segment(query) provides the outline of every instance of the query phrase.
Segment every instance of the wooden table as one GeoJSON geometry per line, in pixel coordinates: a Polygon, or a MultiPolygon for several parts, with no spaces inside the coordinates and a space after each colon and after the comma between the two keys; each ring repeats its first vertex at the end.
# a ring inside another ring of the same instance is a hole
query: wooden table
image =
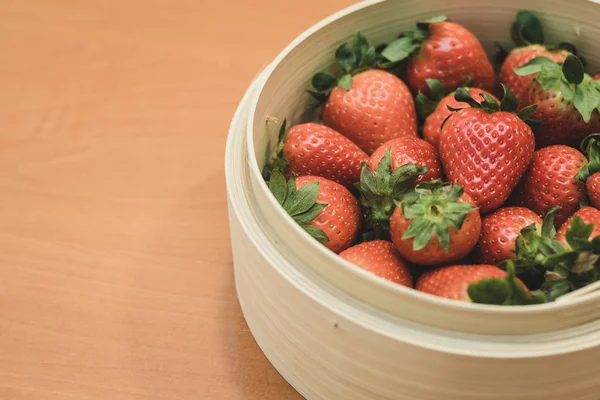
{"type": "Polygon", "coordinates": [[[85,0],[0,0],[0,400],[241,399],[299,399],[262,355],[243,320],[234,291],[223,169],[224,146],[229,122],[245,89],[258,70],[300,32],[336,10],[350,4],[350,0],[306,0],[298,4],[275,0],[85,0]]]}

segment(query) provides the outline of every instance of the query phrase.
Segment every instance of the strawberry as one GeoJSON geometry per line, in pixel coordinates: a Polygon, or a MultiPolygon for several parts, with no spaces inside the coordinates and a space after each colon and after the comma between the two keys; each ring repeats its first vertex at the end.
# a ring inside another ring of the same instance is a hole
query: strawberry
{"type": "Polygon", "coordinates": [[[413,284],[408,264],[400,258],[398,253],[391,242],[382,240],[376,240],[368,242],[364,242],[347,249],[339,254],[342,258],[380,277],[395,283],[412,288],[413,284]]]}
{"type": "Polygon", "coordinates": [[[588,200],[594,207],[599,208],[600,206],[600,134],[592,134],[585,138],[580,145],[581,150],[587,155],[588,162],[579,172],[576,176],[577,179],[585,183],[588,200]]]}
{"type": "MultiPolygon", "coordinates": [[[[391,144],[383,149],[383,157],[377,152],[372,155],[368,162],[363,164],[360,182],[357,186],[360,194],[359,198],[365,214],[368,229],[365,233],[367,239],[388,239],[390,218],[399,200],[414,188],[417,180],[430,175],[427,167],[417,165],[416,162],[432,165],[439,171],[439,164],[435,158],[431,148],[425,148],[427,152],[421,150],[413,151],[402,143],[398,145],[391,144]],[[394,166],[392,164],[392,151],[395,151],[394,166]],[[403,153],[408,150],[408,154],[403,153]]],[[[424,144],[429,146],[426,142],[416,139],[424,144]]]]}
{"type": "Polygon", "coordinates": [[[356,238],[361,225],[361,213],[358,201],[345,187],[333,181],[321,177],[311,176],[291,177],[287,182],[281,171],[274,169],[268,184],[270,190],[278,202],[284,209],[304,230],[331,250],[338,253],[349,247],[356,238]]]}
{"type": "Polygon", "coordinates": [[[334,130],[323,125],[312,123],[306,123],[295,126],[286,131],[286,122],[284,121],[281,127],[277,154],[271,163],[267,165],[263,171],[263,176],[268,180],[272,169],[278,169],[282,172],[299,176],[320,176],[349,187],[360,180],[361,164],[367,160],[368,156],[361,149],[348,139],[334,130]]]}
{"type": "Polygon", "coordinates": [[[588,206],[580,209],[561,225],[556,235],[556,240],[557,240],[567,246],[566,236],[568,229],[572,226],[574,218],[578,217],[586,224],[591,224],[592,228],[588,236],[590,240],[594,239],[595,237],[600,235],[600,210],[593,207],[588,206]]]}
{"type": "Polygon", "coordinates": [[[380,145],[392,139],[404,136],[417,136],[417,120],[414,102],[410,91],[404,82],[391,73],[384,70],[385,66],[380,63],[373,48],[360,33],[356,33],[353,44],[344,43],[336,50],[336,59],[344,74],[339,78],[324,72],[317,73],[312,80],[312,85],[317,90],[308,92],[325,105],[322,110],[323,123],[341,133],[355,143],[370,156],[380,145]]]}
{"type": "Polygon", "coordinates": [[[600,232],[595,226],[600,226],[600,211],[591,207],[582,208],[559,228],[558,235],[554,227],[554,213],[560,208],[556,205],[545,215],[540,234],[533,224],[522,229],[516,241],[516,259],[502,262],[499,267],[514,267],[520,277],[527,281],[531,289],[537,289],[535,293],[541,293],[547,300],[552,301],[565,294],[594,282],[600,280],[600,242],[595,238],[600,232]]]}
{"type": "Polygon", "coordinates": [[[446,20],[445,16],[438,16],[426,21],[417,23],[415,30],[404,32],[403,36],[391,42],[382,50],[381,55],[392,63],[396,63],[408,59],[405,75],[407,84],[415,95],[420,91],[427,95],[431,94],[425,79],[436,79],[442,82],[449,91],[453,91],[467,82],[469,77],[472,81],[472,86],[481,88],[488,91],[493,90],[495,81],[493,68],[481,44],[472,32],[460,25],[446,20]]]}
{"type": "Polygon", "coordinates": [[[600,80],[600,73],[596,74],[591,78],[595,80],[600,80]]]}
{"type": "Polygon", "coordinates": [[[442,174],[438,151],[431,145],[425,141],[416,137],[410,136],[407,136],[389,141],[378,148],[369,158],[367,162],[368,167],[374,172],[376,172],[378,165],[388,150],[391,152],[392,169],[393,171],[402,166],[408,164],[415,164],[418,166],[423,166],[427,168],[428,172],[418,177],[416,183],[437,179],[441,179],[442,174]]]}
{"type": "Polygon", "coordinates": [[[534,132],[538,148],[546,147],[555,144],[562,144],[576,147],[587,134],[600,130],[600,81],[593,80],[584,70],[581,60],[573,54],[569,54],[562,65],[544,57],[537,57],[514,71],[521,76],[536,75],[528,94],[528,102],[539,105],[530,118],[539,121],[539,125],[534,128],[534,132]]]}
{"type": "Polygon", "coordinates": [[[558,227],[579,208],[579,204],[585,197],[585,190],[584,183],[575,178],[579,171],[587,164],[587,160],[582,153],[570,147],[561,145],[555,145],[538,150],[534,153],[532,162],[511,198],[511,203],[528,208],[541,216],[546,214],[553,206],[561,207],[556,213],[554,224],[558,227]]]}
{"type": "MultiPolygon", "coordinates": [[[[421,92],[418,93],[415,99],[418,116],[424,120],[423,129],[423,139],[431,144],[437,149],[439,148],[439,137],[441,133],[441,126],[448,116],[452,113],[448,107],[453,108],[462,108],[470,106],[464,102],[459,102],[455,100],[455,91],[447,96],[444,86],[440,81],[427,79],[427,83],[434,99],[430,99],[421,92]]],[[[478,88],[472,88],[464,87],[473,98],[481,98],[483,92],[496,100],[498,99],[490,93],[478,88]]]]}
{"type": "Polygon", "coordinates": [[[437,296],[455,300],[489,304],[508,305],[531,304],[543,302],[543,298],[531,295],[526,287],[514,274],[514,269],[509,269],[508,272],[492,265],[480,264],[472,265],[455,265],[443,267],[426,272],[421,275],[416,284],[416,289],[422,292],[437,296]]]}
{"type": "Polygon", "coordinates": [[[535,213],[527,208],[519,207],[504,207],[484,217],[482,221],[481,233],[476,251],[478,261],[485,264],[497,264],[505,260],[515,258],[515,242],[522,229],[533,224],[538,230],[541,229],[542,219],[535,213]]]}
{"type": "Polygon", "coordinates": [[[393,212],[390,223],[390,233],[392,241],[402,257],[411,262],[422,265],[434,265],[456,261],[464,257],[471,251],[478,241],[481,225],[480,215],[472,200],[459,185],[453,185],[443,184],[439,181],[418,184],[415,190],[405,196],[398,207],[393,212]]]}
{"type": "Polygon", "coordinates": [[[556,62],[564,62],[569,53],[567,50],[560,48],[551,48],[544,46],[544,35],[542,25],[540,21],[535,15],[528,11],[519,11],[511,27],[511,36],[517,47],[510,51],[504,60],[499,73],[499,82],[507,86],[515,95],[520,106],[526,105],[528,101],[528,93],[533,81],[534,75],[524,76],[517,75],[513,69],[520,67],[535,58],[541,56],[556,62]]]}
{"type": "Polygon", "coordinates": [[[460,184],[484,214],[500,207],[507,199],[527,169],[532,158],[535,146],[534,136],[530,128],[523,120],[531,113],[535,106],[526,107],[516,114],[517,102],[508,88],[504,87],[505,95],[501,104],[483,93],[483,101],[478,102],[463,88],[456,89],[455,100],[469,103],[470,107],[455,111],[441,128],[439,152],[444,170],[449,181],[460,184]]]}

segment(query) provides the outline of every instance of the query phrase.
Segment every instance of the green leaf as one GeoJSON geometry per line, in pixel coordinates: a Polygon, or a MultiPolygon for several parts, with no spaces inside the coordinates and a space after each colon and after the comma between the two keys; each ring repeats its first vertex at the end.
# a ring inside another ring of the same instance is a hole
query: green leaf
{"type": "Polygon", "coordinates": [[[541,292],[544,293],[549,301],[553,301],[562,296],[570,292],[571,291],[571,287],[567,279],[559,279],[557,280],[550,280],[545,282],[540,289],[541,292]]]}
{"type": "Polygon", "coordinates": [[[277,170],[273,170],[271,174],[270,180],[268,183],[269,188],[280,205],[283,205],[286,199],[287,195],[287,183],[285,178],[281,172],[277,170]]]}
{"type": "Polygon", "coordinates": [[[354,67],[357,62],[357,56],[354,52],[353,48],[348,43],[344,43],[337,49],[335,55],[337,63],[341,66],[343,70],[350,74],[354,67]]]}
{"type": "Polygon", "coordinates": [[[592,113],[600,106],[600,93],[590,82],[589,77],[588,80],[576,86],[574,92],[573,100],[575,108],[579,111],[583,119],[587,124],[590,121],[592,113]]]}
{"type": "Polygon", "coordinates": [[[328,242],[329,242],[330,238],[319,228],[311,225],[306,225],[301,227],[313,237],[313,238],[317,239],[320,243],[324,244],[328,242]]]}
{"type": "Polygon", "coordinates": [[[426,30],[428,29],[430,24],[442,22],[447,21],[447,17],[443,15],[438,15],[422,21],[417,22],[417,27],[422,30],[426,30]]]}
{"type": "Polygon", "coordinates": [[[459,102],[464,102],[475,108],[481,108],[481,106],[479,102],[478,102],[471,96],[466,88],[460,87],[455,92],[454,99],[459,102]]]}
{"type": "Polygon", "coordinates": [[[583,82],[584,76],[585,74],[583,65],[580,59],[572,53],[568,55],[563,64],[562,69],[563,74],[569,83],[577,85],[583,82]]]}
{"type": "Polygon", "coordinates": [[[519,104],[514,94],[508,87],[503,84],[501,84],[504,92],[504,96],[501,102],[500,109],[507,112],[515,112],[518,108],[519,104]]]}
{"type": "Polygon", "coordinates": [[[560,206],[554,206],[548,211],[544,217],[542,227],[542,236],[549,238],[554,239],[555,235],[556,235],[556,231],[554,223],[555,218],[555,214],[560,208],[560,206]]]}
{"type": "Polygon", "coordinates": [[[337,78],[329,73],[319,72],[313,76],[312,80],[312,84],[314,88],[318,91],[327,91],[333,88],[337,85],[337,78]]]}
{"type": "Polygon", "coordinates": [[[435,233],[437,237],[440,244],[444,249],[447,253],[449,251],[450,241],[450,235],[449,230],[447,225],[442,223],[438,223],[440,224],[435,224],[435,233]]]}
{"type": "Polygon", "coordinates": [[[366,37],[359,32],[356,32],[354,36],[353,41],[352,49],[356,57],[356,62],[359,67],[364,66],[364,59],[365,55],[369,49],[369,45],[366,37]]]}
{"type": "Polygon", "coordinates": [[[438,101],[443,99],[446,95],[446,89],[444,85],[441,81],[436,79],[426,78],[425,80],[430,90],[433,99],[438,101]]]}
{"type": "Polygon", "coordinates": [[[533,44],[544,44],[544,37],[543,28],[541,22],[534,14],[529,11],[518,11],[516,18],[511,27],[511,37],[517,46],[527,46],[533,44]]]}
{"type": "Polygon", "coordinates": [[[315,219],[320,213],[324,209],[328,206],[328,204],[316,203],[306,211],[296,215],[292,218],[300,225],[305,225],[309,223],[315,219]]]}
{"type": "Polygon", "coordinates": [[[471,300],[475,303],[501,305],[526,305],[539,304],[548,301],[542,293],[537,293],[533,296],[528,293],[515,276],[515,264],[511,261],[506,262],[506,269],[507,275],[503,278],[485,278],[473,284],[468,287],[468,293],[471,300]]]}
{"type": "Polygon", "coordinates": [[[388,148],[386,152],[379,162],[377,166],[376,173],[376,189],[379,194],[383,192],[391,185],[389,185],[392,172],[391,152],[391,148],[388,148]]]}
{"type": "Polygon", "coordinates": [[[318,196],[320,192],[320,182],[312,182],[302,186],[289,201],[286,201],[285,208],[289,214],[293,217],[297,215],[305,212],[311,208],[316,202],[318,196]]]}
{"type": "Polygon", "coordinates": [[[341,87],[345,90],[349,90],[351,89],[352,81],[352,76],[349,74],[345,74],[339,79],[338,84],[341,87]]]}
{"type": "MultiPolygon", "coordinates": [[[[548,65],[543,65],[541,70],[535,78],[543,89],[546,90],[561,88],[562,78],[562,72],[560,67],[558,64],[548,65]]],[[[568,94],[568,91],[566,94],[563,89],[563,95],[568,94]]],[[[569,88],[569,86],[566,87],[569,88]]]]}
{"type": "Polygon", "coordinates": [[[393,41],[389,43],[381,53],[381,55],[391,62],[397,62],[405,59],[420,47],[420,43],[416,42],[410,37],[403,37],[393,41]]]}
{"type": "Polygon", "coordinates": [[[377,189],[377,185],[375,175],[369,168],[366,163],[363,163],[361,168],[360,183],[360,191],[364,194],[366,193],[370,195],[375,195],[378,193],[377,189]]]}
{"type": "Polygon", "coordinates": [[[319,102],[323,103],[327,100],[328,96],[328,94],[320,92],[309,90],[307,90],[307,93],[313,97],[313,98],[319,102]]]}
{"type": "Polygon", "coordinates": [[[534,58],[528,62],[519,67],[513,69],[516,74],[520,76],[526,76],[530,75],[534,73],[539,73],[544,65],[557,66],[555,62],[546,57],[540,56],[534,58]]]}
{"type": "Polygon", "coordinates": [[[517,115],[521,120],[526,121],[531,121],[530,118],[533,113],[534,113],[538,106],[537,104],[533,104],[522,108],[517,114],[517,115]]]}
{"type": "Polygon", "coordinates": [[[415,105],[418,116],[423,122],[428,116],[434,112],[438,104],[438,102],[430,99],[426,96],[419,90],[415,98],[415,105]]]}
{"type": "Polygon", "coordinates": [[[369,66],[374,65],[376,62],[377,55],[374,47],[370,47],[363,55],[361,60],[360,63],[360,67],[369,66]]]}
{"type": "Polygon", "coordinates": [[[414,238],[413,249],[418,251],[424,248],[428,244],[434,233],[433,224],[429,221],[425,219],[414,219],[411,223],[409,227],[402,237],[403,240],[414,238]]]}
{"type": "MultiPolygon", "coordinates": [[[[501,104],[500,104],[492,97],[486,93],[482,93],[481,96],[482,96],[484,100],[480,104],[480,108],[487,112],[488,113],[494,113],[500,111],[501,111],[501,104]]],[[[511,111],[506,110],[506,111],[511,112],[511,111]]]]}
{"type": "Polygon", "coordinates": [[[566,232],[565,237],[567,242],[572,249],[578,251],[583,251],[589,249],[589,238],[594,228],[594,224],[586,224],[579,216],[575,216],[572,220],[570,225],[566,232]]]}

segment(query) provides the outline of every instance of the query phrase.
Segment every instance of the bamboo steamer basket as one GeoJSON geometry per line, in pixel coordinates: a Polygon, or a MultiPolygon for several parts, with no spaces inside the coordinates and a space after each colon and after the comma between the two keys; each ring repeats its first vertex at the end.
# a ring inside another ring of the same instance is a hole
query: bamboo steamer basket
{"type": "Polygon", "coordinates": [[[278,128],[284,117],[293,124],[319,117],[305,111],[310,101],[305,91],[314,72],[332,67],[334,50],[359,30],[374,44],[390,40],[420,19],[442,13],[473,30],[491,55],[498,37],[508,41],[508,28],[517,10],[525,8],[535,11],[543,21],[548,43],[566,40],[575,44],[585,56],[592,71],[600,70],[599,3],[587,0],[488,1],[456,0],[450,3],[439,0],[362,1],[322,21],[302,34],[277,56],[253,82],[241,102],[231,124],[225,158],[231,236],[237,294],[249,328],[269,361],[306,399],[343,400],[389,399],[394,400],[538,400],[600,400],[600,284],[593,285],[546,305],[506,307],[471,304],[434,297],[382,280],[343,260],[313,240],[288,217],[271,196],[259,172],[275,146],[278,128]],[[473,14],[472,5],[483,11],[473,14]]]}

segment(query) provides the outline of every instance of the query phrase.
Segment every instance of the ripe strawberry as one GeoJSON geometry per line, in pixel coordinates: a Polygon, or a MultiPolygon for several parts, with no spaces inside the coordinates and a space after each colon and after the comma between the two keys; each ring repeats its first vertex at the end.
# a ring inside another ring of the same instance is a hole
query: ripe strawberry
{"type": "Polygon", "coordinates": [[[349,187],[360,180],[361,164],[367,160],[368,156],[361,149],[348,139],[332,129],[320,124],[308,123],[297,125],[286,131],[285,120],[280,131],[280,137],[276,156],[263,172],[267,181],[272,170],[277,169],[284,173],[300,176],[320,176],[349,187]]]}
{"type": "Polygon", "coordinates": [[[431,145],[425,141],[416,137],[411,136],[407,136],[389,141],[378,148],[369,158],[367,162],[368,167],[375,173],[379,163],[389,149],[391,153],[392,171],[402,166],[408,164],[415,164],[418,166],[423,166],[429,169],[427,173],[418,177],[416,183],[442,178],[442,174],[438,151],[431,145]]]}
{"type": "Polygon", "coordinates": [[[404,196],[402,202],[393,212],[390,223],[390,233],[392,241],[402,257],[411,262],[422,265],[435,265],[455,261],[464,257],[471,251],[478,241],[481,225],[480,215],[469,195],[463,192],[462,186],[454,185],[445,185],[438,181],[419,184],[414,191],[404,196]]]}
{"type": "Polygon", "coordinates": [[[568,229],[572,226],[574,218],[578,217],[586,224],[592,224],[593,226],[591,232],[592,233],[588,235],[590,240],[600,235],[600,210],[593,207],[583,207],[570,217],[567,221],[562,224],[558,230],[556,235],[556,239],[567,246],[566,234],[568,229]]]}
{"type": "Polygon", "coordinates": [[[520,67],[535,58],[540,56],[548,58],[556,62],[564,62],[569,52],[560,48],[549,48],[544,45],[544,35],[542,25],[539,19],[533,13],[526,11],[519,11],[511,27],[511,36],[517,47],[511,50],[503,62],[499,74],[499,82],[508,87],[515,95],[520,107],[528,105],[528,93],[533,81],[534,75],[524,76],[520,76],[515,73],[514,69],[520,67]]]}
{"type": "Polygon", "coordinates": [[[274,169],[268,185],[275,198],[284,209],[301,227],[331,250],[338,253],[349,247],[357,236],[361,223],[361,213],[358,201],[344,186],[325,178],[313,176],[301,176],[296,179],[292,176],[287,183],[280,170],[274,169]]]}
{"type": "MultiPolygon", "coordinates": [[[[441,127],[443,123],[452,113],[448,107],[455,108],[462,108],[470,106],[464,102],[459,102],[455,100],[455,92],[445,96],[445,90],[442,83],[438,81],[427,80],[430,90],[433,94],[433,100],[428,98],[419,91],[415,100],[418,114],[424,120],[423,131],[423,139],[431,144],[437,149],[439,148],[439,139],[441,132],[441,127]]],[[[490,93],[478,88],[464,88],[474,98],[482,99],[483,92],[496,100],[498,99],[490,93]]]]}
{"type": "Polygon", "coordinates": [[[600,208],[600,172],[596,172],[596,173],[592,175],[587,179],[586,184],[586,189],[590,203],[596,208],[600,208]]]}
{"type": "Polygon", "coordinates": [[[382,240],[376,240],[368,242],[364,242],[347,249],[339,254],[342,258],[380,277],[395,283],[412,288],[413,284],[408,264],[400,258],[398,253],[391,242],[382,240]]]}
{"type": "Polygon", "coordinates": [[[538,148],[546,147],[555,144],[562,144],[576,147],[587,134],[600,131],[600,81],[593,80],[589,75],[584,73],[584,68],[580,59],[573,54],[569,54],[562,65],[544,57],[537,57],[514,71],[521,76],[527,76],[533,74],[537,74],[528,94],[528,102],[538,104],[537,108],[530,117],[540,122],[534,129],[534,132],[538,148]]]}
{"type": "Polygon", "coordinates": [[[591,78],[595,80],[600,80],[600,73],[596,74],[591,78]]]}
{"type": "Polygon", "coordinates": [[[493,265],[479,264],[477,265],[455,265],[443,267],[423,273],[418,280],[416,286],[417,290],[437,296],[455,300],[489,304],[507,305],[528,304],[543,302],[539,297],[532,297],[525,285],[514,275],[514,268],[507,272],[493,265]]]}
{"type": "Polygon", "coordinates": [[[449,91],[453,91],[467,82],[469,77],[472,81],[472,86],[481,88],[488,91],[493,90],[495,79],[493,68],[481,44],[472,32],[460,25],[446,20],[445,16],[439,16],[426,21],[417,23],[417,29],[403,33],[403,37],[393,41],[382,51],[381,55],[391,62],[396,63],[408,58],[406,73],[406,82],[415,95],[420,91],[427,95],[431,94],[425,79],[436,79],[442,82],[449,91]]]}
{"type": "Polygon", "coordinates": [[[600,206],[600,134],[592,134],[585,138],[582,142],[580,146],[583,152],[587,155],[588,163],[580,170],[576,176],[577,179],[585,183],[588,200],[594,207],[599,208],[600,206]]]}
{"type": "Polygon", "coordinates": [[[354,142],[370,156],[380,145],[392,139],[404,136],[417,136],[417,118],[413,99],[409,89],[404,82],[391,73],[384,70],[386,66],[381,63],[382,59],[378,57],[375,50],[361,33],[356,33],[352,45],[345,43],[336,50],[336,60],[344,74],[339,78],[328,73],[320,72],[313,76],[312,83],[315,90],[308,92],[324,105],[322,112],[323,123],[339,132],[354,142]]]}
{"type": "Polygon", "coordinates": [[[455,100],[468,103],[470,107],[459,110],[450,116],[442,128],[439,150],[443,167],[448,180],[464,187],[465,193],[470,195],[483,214],[499,207],[506,201],[528,167],[534,151],[535,141],[530,127],[523,121],[535,106],[525,107],[516,116],[513,112],[517,109],[516,99],[505,86],[505,95],[501,105],[489,96],[485,96],[485,101],[477,102],[462,87],[456,91],[455,100]]]}
{"type": "Polygon", "coordinates": [[[322,117],[324,124],[338,131],[355,143],[368,154],[372,154],[380,145],[392,139],[407,136],[417,137],[417,122],[415,108],[411,93],[405,84],[399,78],[388,72],[380,70],[368,70],[353,77],[350,88],[346,89],[339,86],[333,89],[323,109],[322,117]]]}
{"type": "Polygon", "coordinates": [[[485,264],[497,264],[508,259],[513,259],[516,257],[515,248],[515,242],[522,229],[532,224],[535,224],[537,230],[541,229],[543,221],[537,214],[527,208],[519,207],[504,207],[483,218],[482,222],[481,233],[476,251],[478,261],[485,264]]]}
{"type": "Polygon", "coordinates": [[[561,145],[554,145],[536,151],[533,156],[533,161],[513,194],[511,203],[528,208],[541,216],[545,215],[554,205],[560,207],[555,216],[555,226],[559,226],[579,208],[579,204],[585,197],[584,183],[575,178],[579,171],[587,164],[587,160],[582,153],[570,147],[561,145]]]}

